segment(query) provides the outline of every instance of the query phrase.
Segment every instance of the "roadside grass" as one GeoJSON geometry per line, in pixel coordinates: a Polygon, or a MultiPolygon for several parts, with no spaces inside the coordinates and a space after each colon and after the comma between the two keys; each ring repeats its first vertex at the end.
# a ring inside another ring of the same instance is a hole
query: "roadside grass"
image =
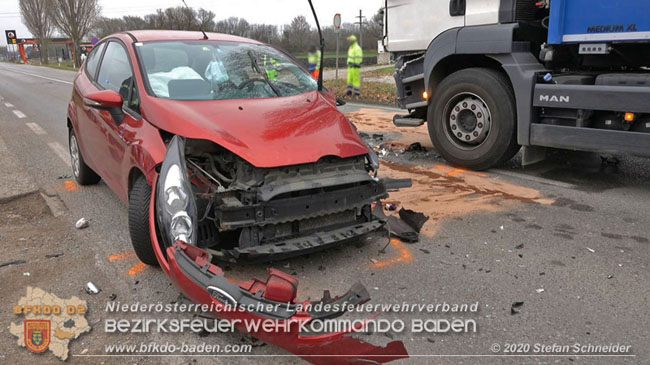
{"type": "Polygon", "coordinates": [[[346,96],[347,88],[347,81],[342,79],[337,80],[328,80],[324,81],[324,86],[333,91],[336,96],[345,100],[364,102],[364,103],[379,104],[393,106],[397,105],[397,93],[394,85],[380,82],[366,82],[362,81],[361,92],[361,97],[350,97],[346,96]]]}
{"type": "Polygon", "coordinates": [[[375,77],[388,76],[392,76],[395,72],[395,67],[394,65],[390,65],[385,68],[364,72],[362,72],[362,76],[367,77],[375,77]]]}
{"type": "Polygon", "coordinates": [[[56,69],[74,71],[78,71],[78,69],[74,67],[74,64],[72,60],[62,62],[59,66],[59,64],[55,62],[46,64],[41,64],[40,62],[28,63],[31,65],[48,67],[56,69]]]}
{"type": "MultiPolygon", "coordinates": [[[[364,50],[363,57],[366,58],[377,58],[377,51],[364,50]]],[[[347,58],[347,49],[342,46],[339,52],[339,59],[343,59],[347,58]]],[[[323,57],[325,59],[336,59],[336,52],[326,52],[323,57]]],[[[298,53],[293,56],[298,59],[304,59],[308,58],[307,53],[298,53]]]]}

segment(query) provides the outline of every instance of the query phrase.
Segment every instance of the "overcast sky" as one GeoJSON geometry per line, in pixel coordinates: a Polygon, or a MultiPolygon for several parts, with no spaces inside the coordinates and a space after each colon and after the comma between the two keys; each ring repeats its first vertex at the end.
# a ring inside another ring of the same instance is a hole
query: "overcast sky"
{"type": "MultiPolygon", "coordinates": [[[[251,23],[267,23],[279,25],[288,24],[292,18],[298,15],[305,15],[310,22],[315,26],[307,0],[186,0],[187,4],[194,8],[203,8],[213,11],[216,15],[216,20],[227,18],[231,16],[242,17],[251,23]]],[[[331,25],[335,13],[342,13],[342,22],[354,22],[359,10],[363,10],[364,16],[371,17],[383,5],[383,0],[312,0],[322,25],[331,25]]],[[[124,15],[137,15],[141,16],[169,7],[182,5],[181,0],[99,0],[103,15],[109,17],[120,17],[124,15]]],[[[0,45],[6,45],[4,30],[16,29],[18,38],[31,38],[31,35],[22,23],[17,0],[0,0],[0,23],[1,35],[0,45]]]]}

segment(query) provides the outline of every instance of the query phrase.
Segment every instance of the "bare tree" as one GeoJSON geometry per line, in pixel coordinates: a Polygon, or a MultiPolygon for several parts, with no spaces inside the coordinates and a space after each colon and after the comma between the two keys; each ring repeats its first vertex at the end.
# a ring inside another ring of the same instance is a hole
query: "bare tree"
{"type": "Polygon", "coordinates": [[[39,43],[40,51],[40,59],[41,63],[48,63],[47,52],[48,45],[53,31],[49,8],[52,3],[48,0],[19,0],[20,11],[23,22],[39,43]]]}
{"type": "Polygon", "coordinates": [[[75,58],[75,67],[80,67],[80,50],[79,46],[82,40],[90,31],[97,18],[99,17],[101,11],[97,0],[49,0],[52,4],[50,11],[54,25],[64,34],[71,38],[73,43],[75,58]]]}
{"type": "Polygon", "coordinates": [[[236,17],[230,17],[230,18],[219,21],[216,23],[215,30],[216,32],[234,35],[241,36],[247,36],[248,32],[250,28],[250,24],[245,19],[236,17]]]}

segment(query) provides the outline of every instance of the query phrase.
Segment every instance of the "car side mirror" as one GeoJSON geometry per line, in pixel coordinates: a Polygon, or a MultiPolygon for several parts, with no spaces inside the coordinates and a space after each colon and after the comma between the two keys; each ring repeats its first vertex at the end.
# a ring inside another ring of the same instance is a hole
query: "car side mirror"
{"type": "Polygon", "coordinates": [[[122,108],[123,100],[122,96],[119,93],[112,90],[103,90],[86,95],[84,99],[84,103],[90,107],[102,109],[107,109],[122,108]]]}

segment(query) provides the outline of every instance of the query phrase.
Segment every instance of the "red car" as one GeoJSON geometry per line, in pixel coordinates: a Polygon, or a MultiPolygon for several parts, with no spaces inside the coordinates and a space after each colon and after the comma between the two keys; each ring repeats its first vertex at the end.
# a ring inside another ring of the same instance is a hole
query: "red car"
{"type": "MultiPolygon", "coordinates": [[[[338,110],[334,94],[320,90],[316,81],[292,57],[268,45],[240,37],[199,32],[135,31],[110,35],[95,46],[75,80],[68,112],[69,141],[74,176],[81,185],[97,183],[101,178],[128,205],[130,235],[135,252],[142,262],[161,266],[181,291],[196,302],[232,306],[260,303],[292,303],[275,312],[220,312],[219,317],[232,318],[307,321],[339,315],[343,312],[313,312],[290,309],[296,304],[297,279],[274,270],[266,281],[256,280],[236,285],[225,279],[216,261],[276,259],[309,252],[354,239],[383,227],[385,222],[372,216],[371,204],[387,196],[387,190],[400,184],[376,178],[378,159],[360,138],[354,127],[338,110]]],[[[284,334],[261,332],[252,335],[301,355],[328,354],[367,358],[382,362],[406,356],[400,341],[381,349],[339,333],[306,338],[295,332],[284,334]]],[[[357,304],[370,299],[362,285],[356,285],[346,295],[332,299],[327,296],[322,301],[346,301],[357,304]]],[[[311,362],[331,362],[332,358],[306,357],[311,362]]]]}

